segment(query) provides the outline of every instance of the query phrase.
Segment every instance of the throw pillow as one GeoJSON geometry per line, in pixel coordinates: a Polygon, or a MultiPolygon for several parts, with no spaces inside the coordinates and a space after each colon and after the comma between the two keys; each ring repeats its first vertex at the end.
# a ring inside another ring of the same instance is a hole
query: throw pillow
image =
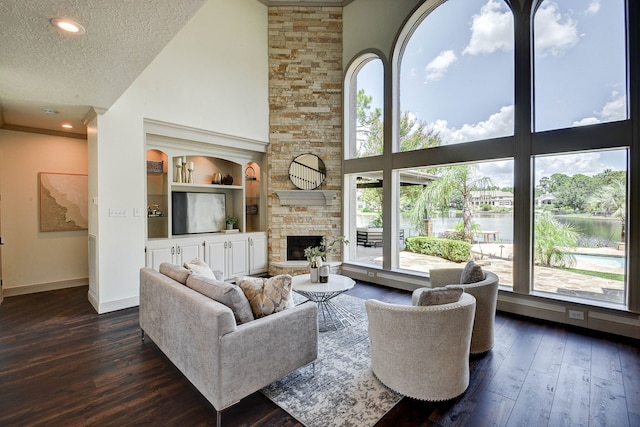
{"type": "Polygon", "coordinates": [[[181,266],[173,264],[166,262],[162,262],[159,267],[159,272],[184,285],[186,282],[188,277],[192,272],[181,266]]]}
{"type": "Polygon", "coordinates": [[[417,302],[417,306],[427,306],[447,304],[458,301],[463,292],[463,288],[459,286],[458,287],[452,286],[446,286],[448,287],[425,288],[420,295],[417,302]]]}
{"type": "Polygon", "coordinates": [[[287,274],[274,276],[270,278],[244,277],[236,277],[235,282],[242,290],[249,301],[254,317],[259,318],[281,311],[288,308],[289,300],[289,296],[291,293],[291,276],[287,274]]]}
{"type": "Polygon", "coordinates": [[[183,263],[185,268],[186,268],[194,274],[197,274],[206,277],[218,280],[222,280],[223,276],[222,272],[216,271],[212,271],[210,267],[203,261],[198,258],[196,258],[188,262],[183,263]]]}
{"type": "Polygon", "coordinates": [[[483,271],[481,267],[472,260],[467,263],[462,272],[460,282],[462,284],[467,284],[479,282],[484,280],[485,276],[483,271]]]}
{"type": "Polygon", "coordinates": [[[186,285],[190,288],[210,298],[223,304],[232,310],[238,324],[245,323],[255,319],[248,301],[241,289],[234,285],[199,275],[191,274],[187,280],[186,285]]]}

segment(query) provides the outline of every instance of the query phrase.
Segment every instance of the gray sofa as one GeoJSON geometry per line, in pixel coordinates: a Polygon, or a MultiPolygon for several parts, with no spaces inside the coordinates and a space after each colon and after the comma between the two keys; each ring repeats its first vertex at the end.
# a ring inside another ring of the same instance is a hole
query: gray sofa
{"type": "Polygon", "coordinates": [[[318,345],[317,306],[313,303],[305,303],[246,323],[238,324],[230,308],[153,269],[143,267],[140,271],[140,324],[143,336],[148,336],[216,409],[218,427],[221,420],[220,412],[283,376],[316,360],[318,345]]]}

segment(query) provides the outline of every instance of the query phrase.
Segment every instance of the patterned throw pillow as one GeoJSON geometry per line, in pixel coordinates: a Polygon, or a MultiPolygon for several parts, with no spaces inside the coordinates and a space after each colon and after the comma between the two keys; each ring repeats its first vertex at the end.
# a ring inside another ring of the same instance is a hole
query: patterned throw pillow
{"type": "Polygon", "coordinates": [[[210,267],[203,261],[198,258],[194,258],[194,259],[187,263],[187,262],[184,263],[184,267],[193,273],[202,276],[218,280],[223,280],[222,272],[212,271],[210,267]]]}
{"type": "Polygon", "coordinates": [[[283,310],[288,308],[289,295],[291,294],[291,276],[287,274],[283,275],[279,275],[269,278],[245,277],[236,277],[235,282],[244,293],[249,302],[255,318],[260,318],[283,310]]]}
{"type": "Polygon", "coordinates": [[[243,292],[235,285],[195,274],[191,274],[187,280],[186,285],[190,288],[210,298],[223,304],[232,310],[236,319],[237,324],[245,323],[254,320],[253,313],[248,301],[243,292]]]}
{"type": "Polygon", "coordinates": [[[472,260],[467,263],[462,272],[460,282],[462,284],[469,284],[478,282],[483,281],[485,277],[484,273],[479,265],[472,260]]]}
{"type": "Polygon", "coordinates": [[[419,306],[428,306],[446,304],[458,301],[463,292],[463,288],[459,286],[446,286],[448,287],[427,288],[423,290],[418,299],[417,304],[419,306]]]}

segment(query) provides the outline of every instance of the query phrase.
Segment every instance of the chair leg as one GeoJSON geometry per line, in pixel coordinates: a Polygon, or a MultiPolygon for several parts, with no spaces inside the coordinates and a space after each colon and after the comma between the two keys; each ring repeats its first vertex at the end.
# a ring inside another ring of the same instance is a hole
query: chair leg
{"type": "Polygon", "coordinates": [[[217,427],[221,427],[221,411],[220,411],[216,409],[216,425],[217,427]]]}

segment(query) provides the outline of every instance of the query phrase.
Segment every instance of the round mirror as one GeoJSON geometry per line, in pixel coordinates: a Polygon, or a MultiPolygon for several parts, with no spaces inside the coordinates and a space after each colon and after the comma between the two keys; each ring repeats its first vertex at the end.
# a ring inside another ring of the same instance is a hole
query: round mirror
{"type": "Polygon", "coordinates": [[[324,163],[318,156],[311,154],[303,154],[296,157],[291,163],[289,170],[289,177],[293,184],[298,188],[304,190],[312,190],[318,188],[324,181],[326,177],[326,168],[324,163]]]}

